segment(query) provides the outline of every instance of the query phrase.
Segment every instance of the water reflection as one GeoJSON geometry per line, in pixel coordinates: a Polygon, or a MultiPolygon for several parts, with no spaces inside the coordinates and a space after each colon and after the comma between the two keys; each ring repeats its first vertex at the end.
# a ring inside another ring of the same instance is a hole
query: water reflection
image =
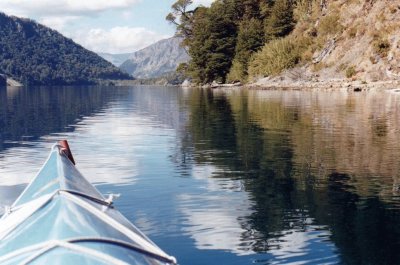
{"type": "MultiPolygon", "coordinates": [[[[314,236],[327,239],[330,233],[313,224],[297,198],[301,199],[301,194],[296,195],[295,182],[291,176],[292,166],[292,157],[291,140],[286,128],[265,129],[255,122],[248,108],[248,98],[245,94],[233,99],[240,105],[236,113],[232,103],[225,94],[214,91],[194,90],[187,102],[191,107],[186,139],[191,139],[182,150],[193,166],[193,172],[199,172],[199,168],[205,168],[203,186],[206,191],[195,191],[201,195],[186,195],[181,198],[182,203],[181,210],[187,217],[187,230],[191,235],[199,249],[227,250],[240,255],[263,253],[263,260],[269,262],[297,262],[303,259],[311,259],[308,255],[307,246],[312,245],[313,249],[322,249],[325,256],[329,257],[325,262],[337,262],[333,244],[328,244],[322,239],[313,241],[314,236]],[[296,238],[297,250],[288,240],[296,238]]],[[[192,173],[193,178],[199,175],[192,173]]],[[[321,258],[317,254],[317,261],[321,258]]]]}
{"type": "Polygon", "coordinates": [[[294,153],[293,162],[298,170],[294,169],[298,175],[304,174],[303,167],[306,163],[310,170],[308,174],[318,178],[322,182],[326,181],[328,172],[338,172],[351,175],[350,182],[358,182],[354,186],[358,193],[367,196],[371,195],[383,196],[382,200],[393,200],[393,185],[396,185],[399,174],[399,160],[400,96],[389,92],[374,92],[355,94],[344,92],[300,92],[284,93],[272,92],[267,95],[259,92],[253,92],[249,98],[252,114],[258,115],[260,127],[266,128],[273,128],[277,125],[267,123],[272,112],[265,111],[262,106],[279,103],[281,113],[285,113],[289,108],[296,108],[301,117],[297,122],[284,121],[280,123],[291,131],[291,138],[294,153]]]}
{"type": "Polygon", "coordinates": [[[400,244],[400,183],[399,179],[400,159],[400,96],[396,93],[351,93],[345,92],[213,90],[143,87],[117,88],[40,88],[0,89],[0,206],[10,204],[44,161],[52,143],[61,138],[69,138],[80,171],[103,192],[121,193],[123,197],[115,203],[122,212],[166,251],[175,255],[182,264],[372,264],[396,264],[400,256],[396,250],[400,244]]]}
{"type": "Polygon", "coordinates": [[[212,177],[215,172],[221,171],[212,165],[198,165],[193,168],[192,176],[198,184],[194,193],[184,193],[179,195],[179,209],[185,218],[183,231],[194,240],[197,248],[203,250],[212,249],[216,249],[232,251],[238,255],[255,254],[249,245],[252,241],[244,236],[248,231],[243,228],[238,221],[238,219],[247,217],[251,212],[251,203],[248,198],[248,194],[242,191],[242,184],[240,180],[216,179],[212,177]]]}
{"type": "Polygon", "coordinates": [[[61,139],[68,139],[81,172],[94,184],[132,185],[136,181],[142,157],[153,158],[157,156],[153,154],[154,150],[162,147],[174,133],[170,128],[177,123],[175,111],[167,111],[169,107],[179,108],[177,102],[169,104],[168,100],[176,99],[176,95],[170,92],[169,97],[164,97],[165,91],[156,89],[147,91],[144,98],[141,88],[134,89],[106,87],[52,87],[47,88],[21,88],[10,92],[10,88],[1,90],[2,98],[0,116],[1,127],[0,170],[0,214],[4,205],[8,205],[21,193],[21,187],[25,186],[34,176],[45,160],[52,144],[61,139]],[[156,102],[158,97],[164,104],[156,102]]]}
{"type": "MultiPolygon", "coordinates": [[[[227,178],[233,181],[241,181],[246,196],[241,202],[248,201],[247,208],[252,210],[245,212],[237,211],[235,202],[230,206],[238,212],[236,218],[236,233],[225,232],[225,238],[229,238],[231,252],[241,253],[241,243],[246,244],[248,239],[251,252],[273,254],[274,258],[266,258],[271,262],[281,256],[276,250],[290,249],[288,255],[291,259],[278,261],[285,262],[336,263],[340,260],[346,264],[363,264],[370,260],[375,264],[394,264],[398,255],[395,250],[400,240],[392,239],[398,237],[398,189],[399,157],[400,99],[398,95],[384,92],[353,94],[347,92],[247,91],[240,90],[212,91],[196,90],[188,100],[190,105],[189,134],[185,139],[193,139],[184,150],[186,157],[191,157],[196,165],[210,164],[220,168],[208,176],[217,179],[227,178]],[[290,242],[296,241],[300,246],[311,244],[314,233],[318,233],[319,245],[308,248],[300,247],[298,252],[290,242]],[[295,238],[289,237],[297,234],[292,231],[300,231],[295,238]],[[315,260],[308,255],[315,254],[315,260]]],[[[217,249],[226,249],[219,238],[210,238],[198,244],[217,249]]],[[[232,221],[225,220],[206,227],[216,232],[223,223],[231,225],[232,221]]],[[[202,226],[193,221],[193,227],[198,228],[197,234],[202,234],[205,221],[202,226]]],[[[225,205],[215,211],[214,215],[218,216],[229,208],[225,205]]],[[[193,216],[207,215],[194,211],[193,216]]],[[[224,198],[228,197],[225,193],[220,196],[224,198]]]]}
{"type": "Polygon", "coordinates": [[[115,91],[105,87],[92,90],[88,87],[70,88],[72,87],[34,87],[30,88],[22,87],[18,88],[14,87],[0,88],[0,151],[12,147],[19,147],[22,143],[29,144],[33,141],[37,140],[42,136],[52,133],[61,132],[71,132],[75,129],[69,126],[78,120],[102,109],[111,99],[115,95],[115,91]]]}

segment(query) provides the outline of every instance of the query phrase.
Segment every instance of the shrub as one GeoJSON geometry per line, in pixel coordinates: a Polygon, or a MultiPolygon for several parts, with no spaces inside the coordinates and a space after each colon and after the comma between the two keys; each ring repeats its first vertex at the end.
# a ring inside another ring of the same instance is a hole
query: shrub
{"type": "Polygon", "coordinates": [[[374,52],[378,54],[382,57],[386,57],[387,56],[391,46],[388,40],[387,39],[379,38],[377,39],[375,39],[372,44],[374,52]]]}
{"type": "Polygon", "coordinates": [[[312,71],[317,72],[327,67],[328,66],[324,63],[322,62],[318,62],[320,63],[313,64],[312,71]]]}
{"type": "Polygon", "coordinates": [[[283,37],[289,34],[293,29],[295,25],[295,22],[293,18],[293,6],[292,1],[288,0],[275,0],[273,5],[271,8],[270,15],[264,20],[265,26],[265,40],[271,40],[283,37]]]}
{"type": "Polygon", "coordinates": [[[372,64],[374,64],[378,63],[379,59],[379,56],[375,56],[377,55],[373,56],[370,56],[369,59],[372,64]]]}
{"type": "Polygon", "coordinates": [[[340,18],[339,14],[338,14],[334,13],[336,14],[331,14],[324,17],[320,20],[319,29],[319,33],[322,35],[330,35],[328,34],[334,35],[341,32],[343,30],[343,26],[339,23],[339,18],[340,18]]]}
{"type": "Polygon", "coordinates": [[[262,50],[253,55],[249,65],[249,77],[265,76],[276,75],[282,72],[283,70],[288,69],[293,67],[300,62],[302,53],[306,50],[310,42],[310,40],[306,38],[300,38],[296,39],[292,38],[284,38],[280,39],[277,39],[270,42],[265,45],[262,50]]]}
{"type": "Polygon", "coordinates": [[[304,61],[311,61],[313,57],[314,51],[312,46],[310,45],[306,50],[305,49],[301,55],[301,60],[304,61]]]}
{"type": "Polygon", "coordinates": [[[312,5],[313,3],[308,0],[297,0],[295,3],[295,7],[293,11],[294,17],[296,21],[307,20],[309,17],[312,11],[312,5]]]}
{"type": "Polygon", "coordinates": [[[348,31],[348,33],[347,31],[349,37],[352,38],[356,37],[357,33],[357,27],[353,26],[355,27],[351,27],[348,31]]]}
{"type": "Polygon", "coordinates": [[[347,78],[349,78],[353,77],[356,73],[355,67],[353,66],[351,66],[347,68],[345,74],[347,78]]]}
{"type": "Polygon", "coordinates": [[[347,64],[343,63],[341,63],[336,69],[337,72],[340,72],[345,71],[346,67],[347,69],[347,64]]]}
{"type": "Polygon", "coordinates": [[[243,84],[246,80],[246,70],[242,63],[240,62],[236,59],[234,60],[233,61],[232,66],[227,76],[227,82],[230,83],[238,81],[241,81],[243,84]]]}

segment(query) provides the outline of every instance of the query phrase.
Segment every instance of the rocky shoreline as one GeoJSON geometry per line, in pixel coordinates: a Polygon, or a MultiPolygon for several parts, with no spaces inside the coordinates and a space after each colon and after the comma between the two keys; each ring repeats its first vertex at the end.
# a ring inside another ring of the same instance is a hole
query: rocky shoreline
{"type": "Polygon", "coordinates": [[[347,80],[339,79],[335,80],[313,81],[292,81],[284,80],[280,81],[274,80],[275,81],[261,79],[256,82],[251,84],[243,86],[250,89],[264,90],[279,89],[302,90],[308,90],[312,89],[323,90],[344,90],[357,92],[375,90],[400,90],[400,80],[391,80],[368,82],[356,80],[347,80]]]}
{"type": "MultiPolygon", "coordinates": [[[[400,92],[400,80],[391,80],[368,82],[356,80],[347,80],[343,79],[316,81],[302,81],[280,80],[272,80],[265,78],[266,79],[261,79],[254,83],[246,84],[237,83],[231,84],[220,84],[214,83],[201,86],[202,88],[209,89],[217,89],[242,88],[254,90],[324,90],[326,91],[343,90],[351,92],[358,92],[374,90],[395,90],[396,92],[400,92]]],[[[191,84],[182,84],[183,87],[198,87],[198,86],[191,84]]]]}

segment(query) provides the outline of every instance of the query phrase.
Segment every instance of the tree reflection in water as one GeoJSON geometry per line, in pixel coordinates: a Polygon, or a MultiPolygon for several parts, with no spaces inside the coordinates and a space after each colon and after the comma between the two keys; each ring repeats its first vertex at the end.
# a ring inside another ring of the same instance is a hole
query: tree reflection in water
{"type": "Polygon", "coordinates": [[[312,249],[312,238],[304,239],[310,246],[297,257],[293,256],[285,262],[304,260],[304,255],[312,253],[315,257],[314,262],[341,262],[345,264],[396,264],[399,259],[400,227],[399,208],[397,193],[393,193],[393,186],[398,182],[399,163],[400,99],[383,93],[364,95],[359,98],[346,92],[285,92],[279,91],[269,92],[202,90],[192,91],[187,101],[190,117],[187,127],[186,144],[182,149],[185,157],[191,157],[197,165],[212,165],[219,170],[210,174],[214,178],[239,180],[253,203],[247,216],[242,216],[237,220],[242,227],[241,242],[255,252],[275,253],[291,240],[287,235],[304,231],[308,232],[325,227],[329,234],[324,239],[328,245],[330,240],[336,247],[336,257],[323,261],[323,257],[332,253],[332,248],[312,249]]]}
{"type": "Polygon", "coordinates": [[[88,116],[103,109],[115,96],[123,91],[107,87],[98,87],[94,88],[88,87],[9,87],[0,89],[0,151],[15,146],[19,146],[19,142],[28,141],[34,141],[43,136],[52,133],[70,132],[74,130],[73,124],[83,117],[88,116]]]}

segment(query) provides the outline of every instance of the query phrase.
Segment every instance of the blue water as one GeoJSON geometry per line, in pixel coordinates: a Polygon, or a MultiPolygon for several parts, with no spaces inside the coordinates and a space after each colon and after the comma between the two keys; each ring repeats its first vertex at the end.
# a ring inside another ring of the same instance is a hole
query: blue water
{"type": "Polygon", "coordinates": [[[68,139],[79,170],[103,193],[120,193],[121,197],[114,202],[120,211],[169,254],[174,255],[182,265],[217,264],[397,264],[400,257],[400,212],[398,191],[400,166],[400,96],[391,92],[372,93],[221,90],[205,90],[142,86],[138,87],[60,87],[0,88],[0,207],[11,204],[44,162],[53,143],[60,139],[68,139]]]}

